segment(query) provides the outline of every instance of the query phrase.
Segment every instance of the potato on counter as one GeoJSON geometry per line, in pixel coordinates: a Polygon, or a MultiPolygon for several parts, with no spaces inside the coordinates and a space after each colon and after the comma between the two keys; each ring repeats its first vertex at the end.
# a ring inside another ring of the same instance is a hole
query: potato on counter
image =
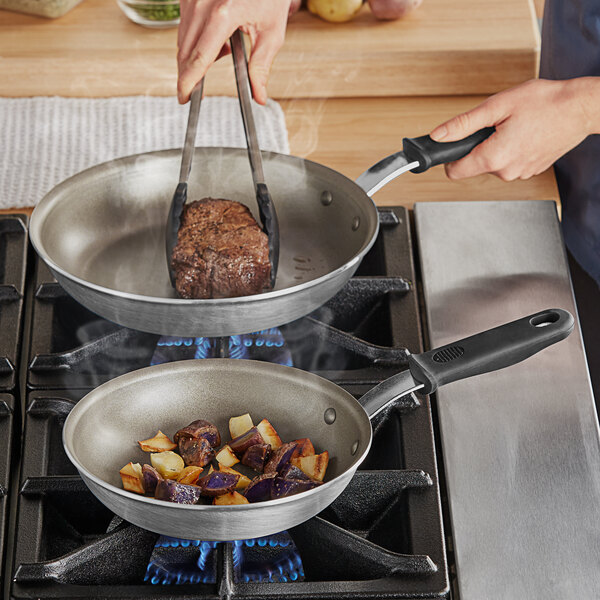
{"type": "MultiPolygon", "coordinates": [[[[329,22],[338,23],[350,21],[357,15],[363,5],[363,0],[308,0],[307,7],[310,12],[329,22]]],[[[379,20],[395,20],[403,17],[417,8],[421,5],[422,0],[368,0],[369,6],[374,17],[379,20]]]]}
{"type": "Polygon", "coordinates": [[[312,13],[327,21],[337,23],[349,21],[356,15],[362,6],[364,0],[308,0],[307,8],[312,13]]]}
{"type": "Polygon", "coordinates": [[[379,20],[395,20],[403,17],[420,6],[423,0],[368,0],[370,8],[374,16],[379,20]]]}

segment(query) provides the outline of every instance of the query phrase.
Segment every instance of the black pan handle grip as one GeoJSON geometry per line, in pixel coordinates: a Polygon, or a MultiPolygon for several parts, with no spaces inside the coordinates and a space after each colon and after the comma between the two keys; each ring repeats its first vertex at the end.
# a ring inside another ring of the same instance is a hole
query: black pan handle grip
{"type": "Polygon", "coordinates": [[[409,162],[418,161],[420,166],[410,170],[414,173],[421,173],[429,169],[430,167],[455,161],[461,159],[469,153],[479,144],[485,140],[495,131],[495,127],[486,127],[463,139],[453,142],[434,142],[429,135],[413,138],[403,138],[403,151],[409,162]]]}
{"type": "Polygon", "coordinates": [[[421,354],[408,356],[410,372],[416,380],[425,384],[423,393],[432,393],[440,386],[473,376],[508,367],[522,361],[543,349],[567,337],[574,329],[574,318],[568,311],[561,309],[549,309],[421,354]]]}

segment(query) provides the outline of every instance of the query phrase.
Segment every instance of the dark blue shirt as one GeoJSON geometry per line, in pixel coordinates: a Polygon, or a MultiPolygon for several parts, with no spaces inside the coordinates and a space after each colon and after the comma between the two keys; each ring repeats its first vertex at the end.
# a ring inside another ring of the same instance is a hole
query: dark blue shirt
{"type": "MultiPolygon", "coordinates": [[[[578,263],[600,284],[600,135],[592,135],[555,163],[555,171],[561,199],[563,232],[567,246],[578,263]]],[[[542,31],[542,51],[540,77],[559,80],[585,76],[600,76],[600,0],[546,0],[542,31]]]]}

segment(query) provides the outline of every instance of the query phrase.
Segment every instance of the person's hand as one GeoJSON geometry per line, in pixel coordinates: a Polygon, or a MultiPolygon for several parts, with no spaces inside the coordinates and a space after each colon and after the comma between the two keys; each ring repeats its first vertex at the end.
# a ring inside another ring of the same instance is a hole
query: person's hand
{"type": "Polygon", "coordinates": [[[291,0],[181,0],[180,5],[181,18],[178,33],[178,98],[180,103],[187,102],[194,87],[204,76],[212,63],[219,58],[230,53],[229,38],[239,28],[250,37],[252,49],[249,61],[249,74],[254,99],[261,104],[265,104],[267,99],[266,85],[272,63],[284,40],[288,14],[291,0]]]}
{"type": "Polygon", "coordinates": [[[459,140],[486,126],[496,126],[496,132],[462,159],[446,165],[446,172],[449,178],[455,180],[490,172],[506,181],[529,178],[546,170],[559,158],[577,145],[590,134],[599,132],[600,78],[590,77],[563,81],[533,80],[492,96],[475,108],[452,119],[434,129],[430,135],[435,141],[448,142],[459,140]]]}

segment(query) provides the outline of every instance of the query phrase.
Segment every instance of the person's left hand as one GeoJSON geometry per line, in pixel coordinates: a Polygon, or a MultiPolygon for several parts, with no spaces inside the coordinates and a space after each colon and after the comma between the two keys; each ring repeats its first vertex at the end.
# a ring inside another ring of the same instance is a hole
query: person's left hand
{"type": "Polygon", "coordinates": [[[459,140],[485,127],[495,126],[497,131],[462,159],[446,165],[446,172],[449,178],[455,180],[490,172],[506,181],[529,178],[546,170],[559,158],[577,145],[591,133],[595,132],[590,102],[598,101],[597,95],[599,79],[590,77],[563,81],[533,80],[492,96],[475,108],[452,119],[434,129],[430,135],[435,141],[448,142],[459,140]]]}

